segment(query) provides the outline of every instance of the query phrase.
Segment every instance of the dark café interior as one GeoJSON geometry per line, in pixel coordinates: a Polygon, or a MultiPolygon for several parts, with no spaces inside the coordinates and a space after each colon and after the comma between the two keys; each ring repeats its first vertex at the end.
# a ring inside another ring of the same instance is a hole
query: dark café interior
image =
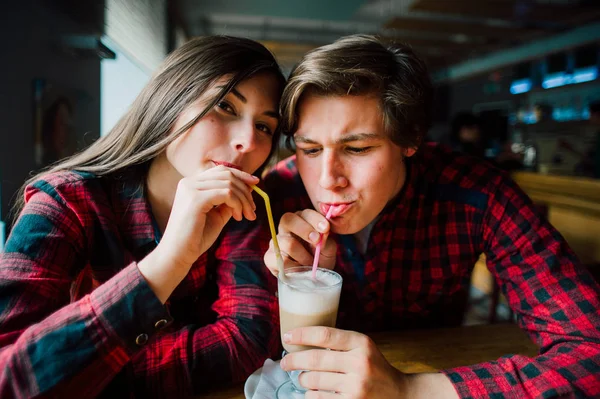
{"type": "MultiPolygon", "coordinates": [[[[12,214],[24,183],[37,173],[85,149],[111,131],[168,55],[196,37],[226,35],[251,39],[264,45],[274,56],[286,79],[307,53],[351,34],[377,35],[384,43],[404,43],[425,62],[434,89],[430,127],[424,139],[489,163],[513,180],[532,201],[538,213],[563,237],[589,275],[600,283],[600,0],[346,0],[262,1],[232,0],[208,1],[182,0],[23,0],[3,2],[0,13],[4,60],[0,65],[0,76],[4,76],[0,97],[1,132],[0,145],[0,253],[9,249],[17,215],[12,214]]],[[[404,373],[425,373],[492,360],[511,352],[535,357],[540,345],[528,338],[498,276],[489,271],[484,252],[472,266],[464,314],[459,326],[446,329],[373,333],[371,337],[389,363],[404,373]]],[[[229,398],[251,398],[243,379],[213,387],[196,397],[229,398]]],[[[267,167],[293,154],[281,135],[267,167]]],[[[0,264],[0,287],[4,286],[6,270],[17,266],[0,264]]],[[[0,294],[3,308],[10,299],[8,292],[0,294]]],[[[593,373],[600,375],[597,353],[593,373]]],[[[6,370],[0,379],[13,379],[6,370]]],[[[18,366],[1,363],[8,370],[18,366]]]]}

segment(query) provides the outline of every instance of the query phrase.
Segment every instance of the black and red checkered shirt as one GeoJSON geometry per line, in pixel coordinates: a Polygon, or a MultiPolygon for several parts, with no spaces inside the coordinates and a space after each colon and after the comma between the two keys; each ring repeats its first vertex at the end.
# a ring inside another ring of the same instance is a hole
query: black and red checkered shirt
{"type": "MultiPolygon", "coordinates": [[[[600,287],[583,268],[561,235],[538,213],[531,201],[511,179],[488,164],[437,146],[427,146],[416,156],[407,160],[407,181],[400,194],[381,213],[372,230],[365,256],[361,255],[352,236],[331,235],[338,245],[336,269],[344,279],[337,327],[363,332],[456,325],[461,322],[472,270],[481,253],[485,253],[488,266],[516,314],[519,324],[540,347],[540,355],[534,358],[517,355],[507,355],[495,361],[443,371],[453,383],[461,397],[494,398],[549,397],[561,395],[581,397],[600,397],[600,287]]],[[[293,157],[278,164],[265,178],[263,183],[271,198],[276,220],[284,213],[313,207],[300,180],[293,157]]],[[[232,225],[228,234],[239,239],[254,236],[254,241],[249,245],[234,248],[229,260],[255,265],[261,262],[270,237],[265,219],[262,224],[246,222],[232,225]]]]}
{"type": "MultiPolygon", "coordinates": [[[[226,237],[217,248],[199,259],[163,307],[138,270],[137,263],[155,248],[159,237],[146,199],[133,178],[102,178],[85,173],[66,172],[50,175],[27,188],[27,203],[11,233],[0,260],[0,398],[59,397],[185,397],[203,392],[207,387],[224,387],[235,381],[241,381],[260,366],[272,350],[268,348],[270,332],[277,329],[273,297],[263,285],[262,262],[254,269],[246,262],[230,263],[225,259],[229,248],[245,244],[243,240],[229,241],[226,237]]],[[[269,345],[278,347],[275,336],[269,345]]]]}

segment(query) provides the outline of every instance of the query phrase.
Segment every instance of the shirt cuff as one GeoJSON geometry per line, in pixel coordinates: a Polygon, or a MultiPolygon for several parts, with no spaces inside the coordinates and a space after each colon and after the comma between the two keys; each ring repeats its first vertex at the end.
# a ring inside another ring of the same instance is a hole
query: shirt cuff
{"type": "Polygon", "coordinates": [[[466,366],[443,370],[439,371],[447,376],[453,385],[460,398],[486,398],[495,397],[494,394],[498,394],[500,397],[507,392],[511,392],[511,387],[508,383],[504,374],[500,374],[487,363],[473,366],[466,366]]]}
{"type": "Polygon", "coordinates": [[[121,341],[126,350],[133,353],[147,344],[155,333],[171,323],[172,319],[166,307],[159,300],[139,271],[137,264],[134,262],[93,291],[90,295],[91,305],[97,316],[107,331],[121,341]]]}

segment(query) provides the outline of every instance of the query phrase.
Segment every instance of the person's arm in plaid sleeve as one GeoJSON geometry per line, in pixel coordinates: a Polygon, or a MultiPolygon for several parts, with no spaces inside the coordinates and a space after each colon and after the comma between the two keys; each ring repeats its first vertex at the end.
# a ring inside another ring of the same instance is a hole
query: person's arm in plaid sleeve
{"type": "Polygon", "coordinates": [[[266,358],[276,353],[280,345],[279,341],[276,299],[266,288],[264,265],[261,258],[269,242],[259,235],[264,232],[256,222],[231,223],[224,232],[215,253],[216,273],[219,296],[212,306],[217,315],[217,322],[206,326],[189,326],[178,331],[161,336],[147,346],[147,350],[134,359],[136,384],[162,392],[169,397],[179,397],[189,393],[182,390],[182,381],[189,382],[193,393],[197,394],[211,387],[223,386],[229,383],[241,381],[261,366],[266,358]]]}
{"type": "Polygon", "coordinates": [[[149,330],[155,321],[169,316],[141,276],[135,264],[129,266],[90,294],[70,304],[71,273],[84,266],[86,253],[85,233],[76,214],[61,201],[53,187],[42,185],[39,191],[27,193],[30,198],[8,240],[0,262],[0,366],[3,370],[0,376],[0,397],[31,397],[39,395],[66,394],[73,388],[81,395],[96,396],[140,348],[135,341],[138,333],[149,330]]]}
{"type": "Polygon", "coordinates": [[[507,179],[499,182],[495,194],[490,201],[483,229],[488,266],[518,317],[519,324],[540,347],[540,355],[534,358],[517,355],[507,355],[495,361],[468,367],[462,367],[444,371],[462,397],[555,397],[559,396],[600,397],[600,288],[579,262],[562,237],[547,221],[538,215],[530,199],[512,182],[507,179]]]}
{"type": "MultiPolygon", "coordinates": [[[[179,343],[185,350],[184,355],[175,357],[173,363],[153,358],[156,353],[162,355],[172,350],[173,337],[162,336],[151,345],[156,352],[140,351],[162,326],[158,321],[170,319],[163,304],[194,262],[187,263],[176,254],[196,259],[212,245],[223,226],[216,222],[209,226],[196,224],[200,246],[188,246],[182,227],[193,212],[192,206],[179,206],[180,213],[173,211],[170,222],[178,241],[166,232],[158,247],[141,261],[130,265],[81,300],[70,304],[69,290],[75,274],[87,264],[94,242],[90,239],[91,229],[89,219],[96,217],[83,210],[85,203],[94,199],[82,185],[68,183],[57,187],[41,179],[36,185],[35,193],[28,191],[29,200],[7,244],[2,263],[4,283],[1,295],[5,306],[1,323],[3,350],[0,356],[5,365],[1,384],[9,396],[66,393],[74,391],[88,395],[97,395],[131,358],[146,357],[148,361],[134,364],[134,369],[161,377],[161,372],[199,370],[203,379],[193,382],[202,385],[214,374],[226,380],[233,376],[220,370],[214,365],[224,364],[233,353],[228,345],[233,335],[242,335],[235,328],[234,318],[187,338],[188,332],[198,328],[187,326],[178,337],[179,343]],[[212,352],[201,349],[212,347],[212,352]]],[[[222,208],[213,208],[213,202],[224,203],[220,190],[206,190],[187,192],[184,187],[177,193],[200,210],[207,209],[224,224],[235,211],[241,219],[241,202],[222,208]]],[[[160,387],[165,392],[190,393],[190,372],[183,372],[174,380],[152,382],[151,387],[160,387]]],[[[221,295],[233,302],[238,288],[227,280],[223,285],[221,295]]],[[[212,175],[222,173],[223,167],[205,173],[208,184],[215,184],[212,175]]],[[[235,312],[235,307],[226,305],[221,313],[223,318],[235,312]]],[[[240,171],[234,171],[225,176],[241,175],[247,179],[251,178],[240,171]]],[[[251,287],[246,295],[260,295],[251,287]]],[[[261,362],[254,359],[246,369],[261,362]]],[[[236,362],[234,370],[245,369],[236,362]]],[[[244,205],[244,212],[249,210],[249,203],[244,205]]],[[[192,221],[202,220],[192,217],[192,221]]]]}

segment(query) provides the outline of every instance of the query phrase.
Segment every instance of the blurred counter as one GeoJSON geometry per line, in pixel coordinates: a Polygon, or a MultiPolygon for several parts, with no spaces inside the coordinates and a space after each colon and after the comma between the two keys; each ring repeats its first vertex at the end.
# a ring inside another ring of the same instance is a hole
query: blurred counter
{"type": "Polygon", "coordinates": [[[569,176],[548,175],[529,172],[516,172],[512,174],[513,178],[535,203],[544,209],[550,222],[565,238],[584,264],[600,263],[600,180],[569,176]]]}

